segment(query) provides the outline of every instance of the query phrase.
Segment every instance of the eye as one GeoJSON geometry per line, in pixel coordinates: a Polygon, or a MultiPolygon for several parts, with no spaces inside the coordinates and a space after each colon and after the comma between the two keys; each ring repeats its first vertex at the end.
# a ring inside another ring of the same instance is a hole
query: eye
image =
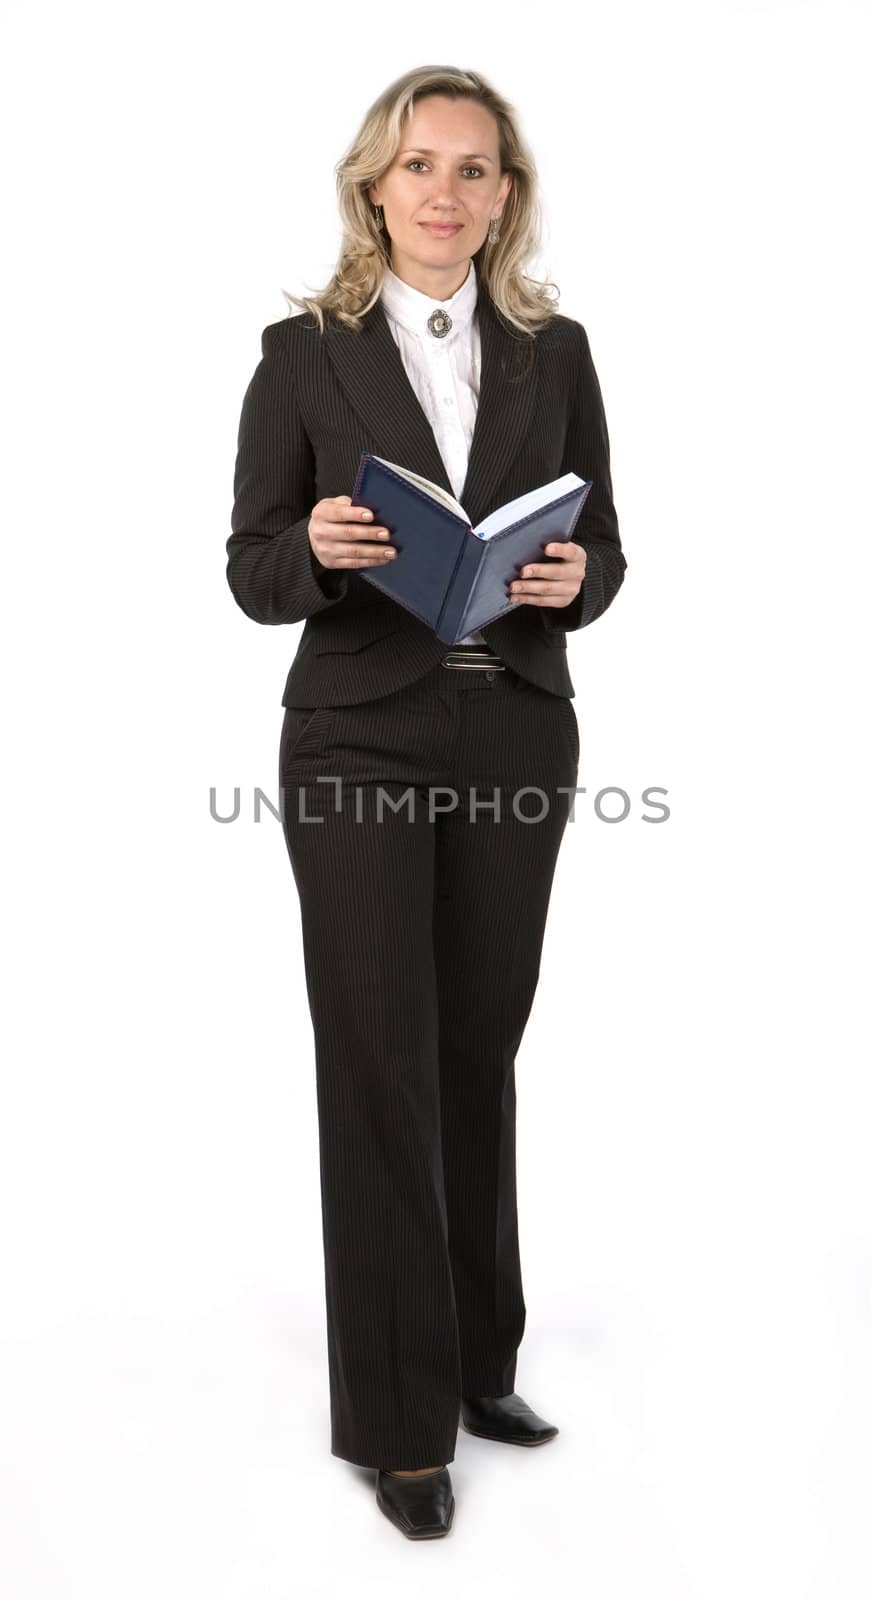
{"type": "MultiPolygon", "coordinates": [[[[423,160],[416,158],[406,164],[406,167],[409,169],[415,166],[425,166],[426,164],[423,160]]],[[[469,171],[476,172],[479,176],[483,176],[483,170],[471,165],[463,169],[464,171],[469,172],[469,171]]]]}

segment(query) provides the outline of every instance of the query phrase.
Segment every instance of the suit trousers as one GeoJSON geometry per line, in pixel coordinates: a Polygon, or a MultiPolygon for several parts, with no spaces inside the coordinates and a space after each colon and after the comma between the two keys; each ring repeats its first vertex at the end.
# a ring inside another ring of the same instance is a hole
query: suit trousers
{"type": "Polygon", "coordinates": [[[299,896],[306,983],[315,1047],[332,1454],[364,1466],[404,1470],[453,1460],[462,1396],[511,1394],[526,1315],[519,1254],[515,1148],[515,1059],[533,1003],[555,867],[577,780],[580,736],[571,700],[545,692],[507,667],[490,671],[443,668],[441,663],[416,681],[380,698],[350,705],[286,708],[279,753],[279,801],[284,835],[299,896]]]}

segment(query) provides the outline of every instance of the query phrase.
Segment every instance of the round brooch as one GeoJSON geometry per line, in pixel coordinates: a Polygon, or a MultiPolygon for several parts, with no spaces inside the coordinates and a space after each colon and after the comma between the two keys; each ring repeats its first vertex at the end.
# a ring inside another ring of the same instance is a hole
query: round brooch
{"type": "Polygon", "coordinates": [[[449,331],[452,326],[452,320],[446,311],[442,308],[437,308],[427,320],[427,327],[432,334],[437,337],[444,337],[449,331]]]}

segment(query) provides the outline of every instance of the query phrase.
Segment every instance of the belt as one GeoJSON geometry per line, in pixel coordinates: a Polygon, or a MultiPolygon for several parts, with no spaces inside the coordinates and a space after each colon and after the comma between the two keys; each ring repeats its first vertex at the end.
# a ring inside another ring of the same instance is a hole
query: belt
{"type": "Polygon", "coordinates": [[[491,651],[487,646],[475,643],[453,646],[441,661],[442,667],[469,670],[505,670],[505,665],[499,656],[491,651]]]}

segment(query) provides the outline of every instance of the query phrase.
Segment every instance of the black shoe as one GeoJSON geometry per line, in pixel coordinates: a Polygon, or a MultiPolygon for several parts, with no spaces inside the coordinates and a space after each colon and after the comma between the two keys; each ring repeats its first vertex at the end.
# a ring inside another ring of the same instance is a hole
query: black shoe
{"type": "Polygon", "coordinates": [[[559,1431],[558,1426],[548,1423],[534,1412],[517,1393],[502,1397],[463,1397],[461,1403],[461,1418],[466,1431],[485,1438],[522,1445],[538,1445],[554,1437],[559,1431]]]}
{"type": "Polygon", "coordinates": [[[379,1507],[406,1536],[413,1539],[439,1537],[448,1534],[452,1523],[455,1504],[450,1475],[446,1465],[436,1471],[418,1476],[397,1476],[384,1469],[376,1469],[376,1500],[379,1507]]]}

